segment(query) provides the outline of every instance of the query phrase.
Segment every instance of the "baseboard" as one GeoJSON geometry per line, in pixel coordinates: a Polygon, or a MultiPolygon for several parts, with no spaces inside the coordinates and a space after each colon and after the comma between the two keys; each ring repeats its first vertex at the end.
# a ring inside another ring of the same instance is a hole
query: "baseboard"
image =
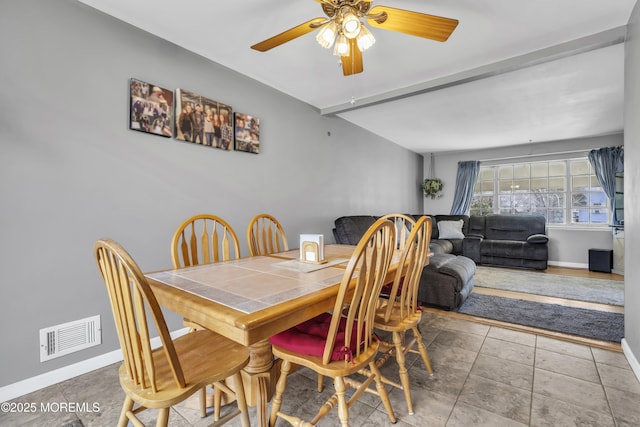
{"type": "Polygon", "coordinates": [[[0,402],[5,402],[41,389],[112,364],[123,360],[121,349],[114,351],[95,357],[70,365],[33,377],[0,388],[0,402]]]}
{"type": "MultiPolygon", "coordinates": [[[[122,351],[120,349],[107,353],[70,365],[33,377],[5,386],[0,388],[0,402],[5,402],[61,382],[65,381],[123,360],[122,351]]],[[[174,339],[188,332],[190,328],[184,328],[170,334],[174,339]]],[[[160,337],[156,337],[151,340],[152,347],[155,348],[161,346],[160,337]]]]}
{"type": "Polygon", "coordinates": [[[581,269],[588,269],[589,267],[588,263],[574,263],[555,261],[548,261],[548,265],[558,267],[572,268],[581,269]]]}
{"type": "Polygon", "coordinates": [[[630,365],[638,381],[640,381],[640,363],[637,358],[633,353],[626,340],[623,338],[621,342],[622,349],[624,354],[630,365]]]}

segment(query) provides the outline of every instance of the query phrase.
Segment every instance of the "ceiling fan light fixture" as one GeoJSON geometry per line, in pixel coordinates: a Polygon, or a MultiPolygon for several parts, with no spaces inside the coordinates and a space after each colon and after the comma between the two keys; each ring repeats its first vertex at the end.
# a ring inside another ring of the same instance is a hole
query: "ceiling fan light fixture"
{"type": "Polygon", "coordinates": [[[374,0],[315,0],[321,7],[325,17],[316,17],[251,46],[252,49],[262,52],[267,51],[311,32],[316,32],[315,36],[318,43],[326,49],[332,48],[333,55],[339,56],[343,74],[349,76],[363,72],[363,52],[373,46],[376,41],[369,29],[373,27],[442,42],[446,41],[457,26],[459,20],[384,6],[371,7],[374,0]]]}
{"type": "Polygon", "coordinates": [[[337,56],[348,56],[350,52],[350,44],[347,38],[344,33],[340,31],[335,42],[333,54],[337,56]]]}
{"type": "Polygon", "coordinates": [[[360,21],[356,15],[351,11],[346,11],[342,16],[342,29],[345,36],[350,39],[357,37],[361,30],[362,25],[360,21]]]}
{"type": "Polygon", "coordinates": [[[338,26],[335,21],[331,20],[325,25],[321,29],[318,33],[316,37],[317,42],[323,47],[328,49],[332,46],[335,40],[338,30],[338,26]]]}
{"type": "Polygon", "coordinates": [[[361,52],[363,52],[372,46],[376,41],[373,35],[363,24],[361,30],[356,39],[357,45],[361,52]]]}

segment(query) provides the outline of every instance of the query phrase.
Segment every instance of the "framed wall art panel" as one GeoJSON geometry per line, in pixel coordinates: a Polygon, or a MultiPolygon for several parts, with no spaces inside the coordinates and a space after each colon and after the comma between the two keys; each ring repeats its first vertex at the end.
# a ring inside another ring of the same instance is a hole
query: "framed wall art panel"
{"type": "Polygon", "coordinates": [[[260,121],[258,117],[240,113],[235,113],[235,150],[258,154],[260,151],[260,121]]]}
{"type": "Polygon", "coordinates": [[[176,110],[178,110],[176,124],[176,138],[180,140],[214,148],[230,151],[233,147],[233,131],[232,124],[233,112],[232,107],[202,96],[196,93],[177,88],[176,110]]]}
{"type": "Polygon", "coordinates": [[[129,125],[130,129],[162,136],[165,137],[172,137],[172,122],[174,117],[173,110],[173,91],[161,87],[153,84],[132,78],[130,82],[130,121],[129,125]]]}

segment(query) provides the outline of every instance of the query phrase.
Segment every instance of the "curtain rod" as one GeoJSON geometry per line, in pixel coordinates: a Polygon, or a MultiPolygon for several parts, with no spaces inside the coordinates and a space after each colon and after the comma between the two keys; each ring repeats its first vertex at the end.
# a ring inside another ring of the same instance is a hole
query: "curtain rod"
{"type": "Polygon", "coordinates": [[[565,151],[559,152],[547,153],[533,154],[529,154],[499,158],[488,159],[480,160],[480,162],[491,162],[507,160],[512,160],[524,158],[536,157],[549,156],[570,154],[574,154],[581,153],[586,154],[592,149],[582,149],[580,150],[565,151]]]}

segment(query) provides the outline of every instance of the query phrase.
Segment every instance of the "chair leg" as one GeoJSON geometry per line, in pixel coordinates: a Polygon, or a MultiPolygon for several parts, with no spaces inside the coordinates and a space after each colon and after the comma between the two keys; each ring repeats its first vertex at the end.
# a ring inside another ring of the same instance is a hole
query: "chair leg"
{"type": "Polygon", "coordinates": [[[386,389],[384,385],[382,380],[382,376],[378,367],[376,365],[374,360],[369,365],[371,372],[373,373],[378,393],[388,414],[390,421],[395,424],[397,421],[391,405],[391,403],[386,389]]]}
{"type": "Polygon", "coordinates": [[[240,414],[242,427],[250,427],[249,417],[247,403],[241,376],[240,372],[237,372],[233,377],[234,383],[236,390],[235,390],[237,405],[241,412],[240,414]]]}
{"type": "Polygon", "coordinates": [[[393,341],[395,348],[395,356],[399,371],[399,375],[409,415],[414,414],[411,396],[409,375],[406,366],[405,355],[403,347],[403,340],[399,332],[393,332],[393,341]]]}
{"type": "Polygon", "coordinates": [[[170,407],[166,407],[168,408],[163,408],[159,409],[158,413],[158,417],[156,423],[156,427],[167,427],[168,425],[169,416],[170,412],[170,407]]]}
{"type": "Polygon", "coordinates": [[[427,370],[430,375],[433,375],[433,371],[427,351],[425,346],[422,340],[421,334],[417,326],[414,326],[412,329],[420,354],[427,370]]]}
{"type": "Polygon", "coordinates": [[[291,363],[287,360],[283,360],[281,366],[281,371],[280,376],[276,385],[276,392],[272,399],[272,403],[270,412],[269,425],[272,427],[275,425],[277,419],[278,413],[281,407],[282,401],[282,396],[286,387],[286,379],[291,369],[291,363]]]}
{"type": "Polygon", "coordinates": [[[214,384],[214,393],[213,397],[214,409],[214,421],[218,421],[220,418],[220,412],[222,404],[222,391],[219,387],[214,384]]]}
{"type": "Polygon", "coordinates": [[[128,420],[127,413],[133,409],[134,402],[131,398],[127,396],[123,404],[120,417],[118,423],[118,427],[126,427],[128,423],[128,420]]]}
{"type": "Polygon", "coordinates": [[[200,407],[201,415],[202,418],[206,417],[206,387],[203,387],[199,394],[199,403],[200,407]]]}
{"type": "Polygon", "coordinates": [[[323,390],[323,375],[319,374],[317,376],[317,390],[320,394],[323,390]]]}
{"type": "Polygon", "coordinates": [[[338,402],[338,415],[340,420],[343,427],[349,427],[349,413],[346,398],[346,386],[343,377],[335,377],[334,380],[334,386],[338,402]]]}

